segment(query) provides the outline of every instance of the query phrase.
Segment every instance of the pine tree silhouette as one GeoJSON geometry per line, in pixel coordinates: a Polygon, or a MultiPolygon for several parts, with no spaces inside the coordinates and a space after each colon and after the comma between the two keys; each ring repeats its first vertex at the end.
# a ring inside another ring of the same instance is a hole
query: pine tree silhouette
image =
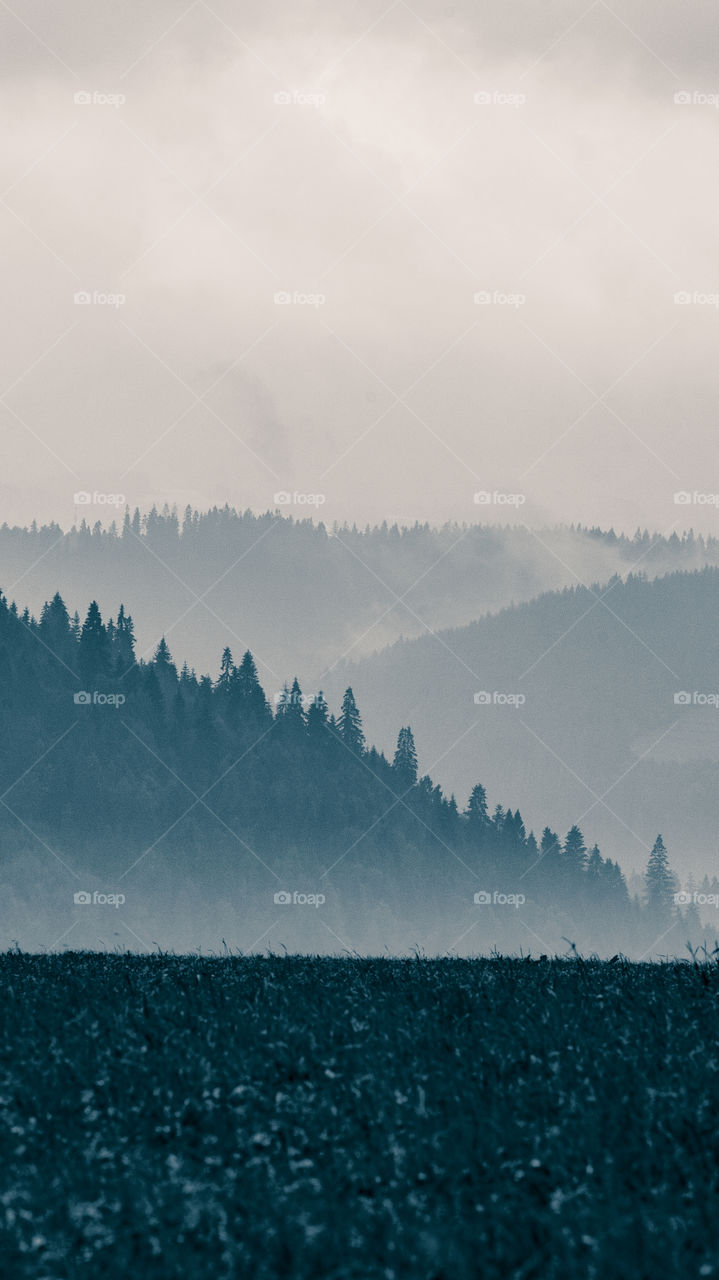
{"type": "Polygon", "coordinates": [[[410,727],[404,727],[400,729],[393,761],[393,767],[397,775],[400,786],[404,789],[412,787],[417,783],[417,756],[413,734],[410,727]]]}
{"type": "Polygon", "coordinates": [[[339,732],[342,740],[347,747],[357,755],[362,755],[365,747],[365,739],[362,724],[362,720],[356,704],[352,688],[348,686],[343,697],[341,712],[338,723],[339,732]]]}
{"type": "Polygon", "coordinates": [[[667,925],[674,914],[674,895],[676,891],[676,878],[670,868],[668,854],[660,833],[655,841],[649,857],[645,879],[647,904],[648,911],[657,925],[667,925]]]}

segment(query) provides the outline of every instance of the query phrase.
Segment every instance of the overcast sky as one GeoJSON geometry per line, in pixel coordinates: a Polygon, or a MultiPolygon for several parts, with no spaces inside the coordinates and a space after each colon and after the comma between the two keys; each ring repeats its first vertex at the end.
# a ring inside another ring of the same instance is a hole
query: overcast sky
{"type": "MultiPolygon", "coordinates": [[[[524,519],[719,531],[717,448],[719,281],[716,210],[719,204],[719,17],[714,0],[605,3],[395,0],[173,4],[82,0],[50,9],[45,0],[18,0],[0,7],[3,133],[0,216],[3,244],[1,519],[73,521],[75,491],[124,494],[131,505],[228,503],[265,511],[279,492],[323,498],[288,505],[293,515],[315,510],[325,519],[524,519]]],[[[92,519],[105,513],[97,503],[82,512],[92,519]]]]}

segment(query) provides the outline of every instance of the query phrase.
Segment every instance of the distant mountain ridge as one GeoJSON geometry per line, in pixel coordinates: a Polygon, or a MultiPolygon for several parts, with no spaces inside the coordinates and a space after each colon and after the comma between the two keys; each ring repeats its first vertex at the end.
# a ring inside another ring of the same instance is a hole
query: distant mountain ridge
{"type": "Polygon", "coordinates": [[[578,586],[547,594],[462,627],[398,643],[361,662],[342,664],[324,687],[330,699],[344,683],[352,683],[378,746],[385,747],[398,713],[413,724],[421,750],[420,766],[431,771],[445,787],[462,793],[473,777],[482,777],[491,797],[501,788],[522,796],[522,816],[531,825],[540,806],[559,816],[562,827],[585,820],[604,849],[629,868],[641,865],[648,852],[641,842],[648,822],[664,833],[676,866],[714,873],[719,857],[719,569],[709,568],[688,573],[676,572],[651,581],[637,574],[592,588],[578,586]],[[489,695],[489,701],[473,701],[480,692],[489,695]],[[521,694],[519,705],[505,698],[521,694]]]}
{"type": "Polygon", "coordinates": [[[605,581],[636,566],[651,575],[719,563],[719,539],[653,535],[645,531],[630,538],[595,529],[563,527],[532,531],[523,526],[461,525],[330,529],[274,511],[258,515],[226,507],[197,514],[188,508],[181,518],[172,510],[118,513],[118,521],[108,528],[86,519],[93,508],[87,506],[78,527],[65,532],[56,524],[26,529],[0,527],[0,589],[37,613],[58,589],[69,602],[95,597],[104,613],[123,599],[137,619],[139,653],[151,653],[163,633],[174,651],[201,671],[212,668],[218,647],[252,648],[267,688],[280,689],[283,679],[297,672],[305,682],[315,683],[326,669],[344,657],[365,657],[402,637],[465,625],[489,613],[580,581],[605,581]]]}

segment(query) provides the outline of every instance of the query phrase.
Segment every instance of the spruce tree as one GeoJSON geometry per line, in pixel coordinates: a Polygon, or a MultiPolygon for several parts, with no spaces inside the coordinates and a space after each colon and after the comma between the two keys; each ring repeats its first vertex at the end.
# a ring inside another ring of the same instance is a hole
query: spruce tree
{"type": "Polygon", "coordinates": [[[328,706],[321,689],[311,702],[307,712],[307,724],[310,740],[317,742],[323,742],[327,740],[328,720],[328,706]]]}
{"type": "Polygon", "coordinates": [[[356,704],[352,688],[348,686],[343,697],[341,712],[338,723],[340,736],[345,745],[357,755],[362,755],[365,747],[365,741],[360,713],[356,704]]]}
{"type": "Polygon", "coordinates": [[[566,836],[563,850],[564,864],[570,876],[578,876],[586,869],[587,851],[582,833],[576,823],[570,829],[566,836]]]}
{"type": "Polygon", "coordinates": [[[109,648],[106,632],[97,602],[92,600],[81,632],[79,647],[79,661],[81,678],[86,685],[94,685],[108,674],[109,658],[109,648]]]}
{"type": "Polygon", "coordinates": [[[669,865],[668,854],[660,833],[656,839],[649,857],[645,879],[647,907],[657,925],[668,924],[674,912],[674,895],[676,891],[676,879],[669,865]]]}
{"type": "Polygon", "coordinates": [[[251,721],[257,725],[264,722],[270,722],[272,717],[265,695],[259,680],[256,666],[252,653],[247,649],[236,671],[235,682],[242,718],[251,721]]]}
{"type": "Polygon", "coordinates": [[[417,757],[414,740],[411,728],[407,726],[400,729],[393,761],[393,767],[403,788],[409,788],[415,786],[417,779],[417,757]]]}
{"type": "Polygon", "coordinates": [[[471,830],[483,830],[488,826],[490,821],[488,811],[486,791],[482,784],[475,784],[470,795],[466,812],[471,830]]]}
{"type": "Polygon", "coordinates": [[[221,659],[220,673],[217,682],[216,687],[219,692],[227,697],[230,693],[233,685],[235,672],[232,655],[230,648],[226,646],[223,651],[221,659]]]}
{"type": "Polygon", "coordinates": [[[116,674],[121,678],[135,665],[135,646],[134,625],[131,615],[125,614],[124,605],[121,604],[115,629],[114,653],[116,674]]]}

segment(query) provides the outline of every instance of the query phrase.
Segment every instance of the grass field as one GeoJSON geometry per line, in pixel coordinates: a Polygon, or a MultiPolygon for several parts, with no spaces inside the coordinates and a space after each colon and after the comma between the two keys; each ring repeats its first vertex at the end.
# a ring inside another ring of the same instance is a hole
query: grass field
{"type": "Polygon", "coordinates": [[[2,1274],[46,1280],[247,1277],[460,1280],[467,1278],[685,1278],[719,1275],[717,1120],[719,1113],[719,969],[715,966],[585,961],[147,957],[84,953],[38,956],[7,952],[0,959],[2,1014],[0,1105],[2,1117],[2,1274]]]}

